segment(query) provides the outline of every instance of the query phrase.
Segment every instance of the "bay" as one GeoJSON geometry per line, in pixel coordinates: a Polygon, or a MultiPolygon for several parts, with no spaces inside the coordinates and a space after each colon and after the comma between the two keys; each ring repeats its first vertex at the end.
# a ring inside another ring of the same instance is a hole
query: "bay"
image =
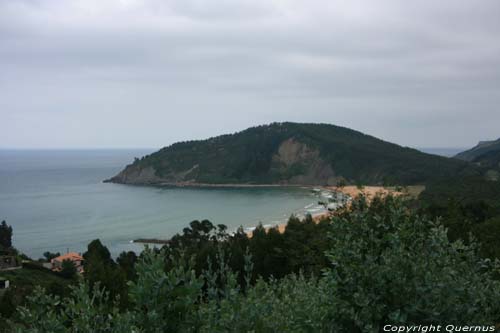
{"type": "Polygon", "coordinates": [[[125,250],[141,250],[143,245],[130,243],[133,238],[158,238],[167,239],[179,232],[193,220],[209,219],[213,224],[224,224],[234,231],[238,226],[251,227],[259,223],[268,224],[282,223],[292,214],[300,215],[318,211],[317,198],[306,189],[290,188],[161,188],[102,183],[104,179],[113,176],[136,157],[140,157],[154,151],[133,149],[105,150],[0,150],[0,220],[6,220],[14,229],[13,244],[22,252],[34,258],[41,257],[44,251],[59,252],[73,251],[84,252],[89,241],[99,238],[110,250],[114,256],[125,250]]]}

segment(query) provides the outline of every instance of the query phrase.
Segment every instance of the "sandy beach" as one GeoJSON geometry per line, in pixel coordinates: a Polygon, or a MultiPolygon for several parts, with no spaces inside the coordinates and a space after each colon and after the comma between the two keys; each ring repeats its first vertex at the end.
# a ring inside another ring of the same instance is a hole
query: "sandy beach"
{"type": "MultiPolygon", "coordinates": [[[[323,186],[319,187],[315,186],[307,186],[307,188],[316,189],[320,191],[337,192],[343,193],[351,198],[355,198],[360,195],[364,195],[368,201],[372,200],[374,197],[379,196],[383,197],[388,195],[417,197],[425,188],[424,186],[410,186],[398,191],[395,187],[371,186],[364,186],[360,187],[352,185],[347,186],[323,186]]],[[[329,212],[320,213],[312,215],[313,220],[317,223],[323,219],[331,216],[335,211],[327,211],[329,212]]],[[[275,226],[265,227],[266,231],[272,228],[277,228],[280,233],[284,233],[287,225],[286,222],[275,226]]],[[[247,237],[252,237],[253,230],[247,231],[247,237]]]]}

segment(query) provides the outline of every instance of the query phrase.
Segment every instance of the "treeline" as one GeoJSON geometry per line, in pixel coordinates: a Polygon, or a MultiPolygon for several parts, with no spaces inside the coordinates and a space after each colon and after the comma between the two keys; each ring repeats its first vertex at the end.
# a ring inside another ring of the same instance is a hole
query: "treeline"
{"type": "Polygon", "coordinates": [[[229,234],[225,226],[221,225],[214,226],[209,220],[191,222],[189,227],[184,229],[182,234],[175,235],[165,250],[175,252],[182,251],[188,256],[196,256],[195,266],[197,273],[206,268],[207,262],[214,259],[220,248],[225,252],[231,254],[229,263],[232,270],[242,272],[245,252],[249,250],[252,255],[254,268],[252,278],[259,276],[267,280],[271,277],[280,278],[292,273],[297,273],[301,270],[306,275],[320,275],[322,269],[326,267],[327,263],[325,252],[328,248],[327,234],[330,227],[330,221],[326,219],[315,223],[309,214],[303,221],[293,216],[289,219],[284,233],[280,233],[277,228],[272,228],[266,231],[260,223],[253,231],[250,238],[240,227],[234,234],[229,234]]]}
{"type": "Polygon", "coordinates": [[[124,253],[114,262],[108,251],[98,240],[91,242],[85,255],[85,276],[68,296],[60,297],[38,290],[10,321],[10,329],[16,332],[376,332],[386,323],[410,325],[415,324],[494,325],[500,322],[500,262],[480,258],[475,242],[449,241],[446,229],[434,220],[417,214],[399,199],[389,197],[385,199],[376,198],[369,206],[364,198],[355,199],[351,208],[317,224],[309,218],[302,221],[292,218],[286,231],[282,235],[274,229],[266,233],[262,227],[257,228],[250,239],[240,230],[232,236],[223,225],[215,226],[208,221],[194,221],[162,249],[146,249],[137,257],[131,253],[124,253]]]}
{"type": "MultiPolygon", "coordinates": [[[[183,231],[172,238],[168,245],[161,248],[163,256],[175,259],[165,262],[165,271],[175,269],[172,265],[182,258],[190,258],[192,267],[197,276],[210,269],[220,270],[218,257],[224,254],[224,264],[233,272],[237,274],[237,283],[243,290],[246,286],[244,278],[245,257],[251,255],[253,268],[249,277],[252,284],[260,278],[266,281],[273,279],[280,279],[292,273],[300,273],[307,277],[320,276],[323,269],[327,267],[328,261],[325,253],[328,249],[328,234],[330,227],[330,220],[316,222],[309,216],[302,220],[292,216],[284,233],[280,233],[275,227],[267,231],[261,224],[253,231],[250,238],[241,228],[234,233],[228,233],[226,225],[215,225],[207,220],[191,222],[183,231]]],[[[84,278],[91,288],[98,283],[108,291],[112,299],[118,296],[120,307],[125,309],[128,305],[128,288],[127,281],[136,281],[138,276],[135,264],[142,258],[142,254],[138,256],[132,251],[121,253],[115,261],[107,248],[98,240],[94,240],[88,246],[84,255],[84,278]]],[[[152,252],[159,253],[160,249],[153,247],[152,252]]]]}
{"type": "Polygon", "coordinates": [[[440,181],[428,185],[426,190],[420,195],[417,205],[421,214],[425,214],[433,218],[439,218],[442,224],[447,227],[450,240],[460,239],[466,242],[475,237],[481,244],[480,254],[484,257],[495,258],[500,258],[500,182],[488,180],[483,177],[465,177],[440,181]]]}

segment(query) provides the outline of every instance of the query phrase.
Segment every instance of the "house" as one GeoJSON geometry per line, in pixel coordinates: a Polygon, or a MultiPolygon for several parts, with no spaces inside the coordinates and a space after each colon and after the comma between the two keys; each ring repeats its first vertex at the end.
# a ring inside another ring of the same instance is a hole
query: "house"
{"type": "Polygon", "coordinates": [[[21,267],[21,263],[19,261],[16,256],[10,255],[0,255],[0,271],[3,270],[9,270],[19,268],[21,267]]]}
{"type": "Polygon", "coordinates": [[[8,289],[10,284],[9,280],[8,280],[4,278],[0,277],[0,290],[8,289]]]}
{"type": "Polygon", "coordinates": [[[52,268],[53,271],[61,271],[62,269],[62,264],[64,260],[68,260],[72,261],[76,268],[78,273],[83,273],[83,257],[79,254],[75,252],[69,252],[69,253],[56,257],[51,260],[52,268]]]}

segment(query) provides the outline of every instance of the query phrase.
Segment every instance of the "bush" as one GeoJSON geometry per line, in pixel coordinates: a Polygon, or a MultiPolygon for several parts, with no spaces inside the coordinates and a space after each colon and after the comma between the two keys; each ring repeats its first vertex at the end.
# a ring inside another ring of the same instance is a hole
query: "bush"
{"type": "Polygon", "coordinates": [[[493,279],[493,274],[499,271],[499,263],[478,258],[474,244],[467,246],[460,241],[449,243],[445,228],[423,217],[410,213],[398,199],[390,198],[382,201],[379,197],[369,206],[361,199],[354,203],[353,211],[334,219],[332,228],[336,231],[331,233],[332,246],[327,255],[334,267],[325,271],[325,278],[329,281],[330,293],[336,311],[334,315],[339,331],[353,332],[358,331],[378,331],[385,323],[410,325],[451,323],[462,324],[492,325],[500,321],[500,282],[493,279]]]}
{"type": "Polygon", "coordinates": [[[60,274],[63,278],[70,279],[74,278],[76,275],[77,271],[76,267],[72,261],[68,259],[64,259],[62,263],[62,266],[60,274]]]}
{"type": "Polygon", "coordinates": [[[39,289],[25,307],[19,309],[19,323],[13,327],[18,332],[378,332],[386,324],[418,325],[422,324],[491,325],[500,322],[500,282],[492,277],[499,272],[499,263],[478,258],[474,242],[465,246],[461,241],[449,243],[445,229],[435,222],[409,212],[399,200],[390,197],[384,200],[376,197],[369,207],[364,198],[354,201],[351,209],[332,219],[330,236],[331,246],[327,253],[329,264],[321,278],[292,274],[280,279],[259,280],[251,286],[253,264],[247,250],[242,277],[229,268],[230,256],[219,246],[214,264],[208,259],[207,267],[199,275],[194,268],[194,258],[178,253],[145,249],[136,265],[137,281],[128,283],[129,298],[127,309],[121,311],[117,300],[113,301],[98,282],[94,282],[92,292],[86,283],[74,288],[71,297],[62,299],[57,296],[49,296],[39,289]],[[242,289],[238,280],[246,281],[242,289]]]}

